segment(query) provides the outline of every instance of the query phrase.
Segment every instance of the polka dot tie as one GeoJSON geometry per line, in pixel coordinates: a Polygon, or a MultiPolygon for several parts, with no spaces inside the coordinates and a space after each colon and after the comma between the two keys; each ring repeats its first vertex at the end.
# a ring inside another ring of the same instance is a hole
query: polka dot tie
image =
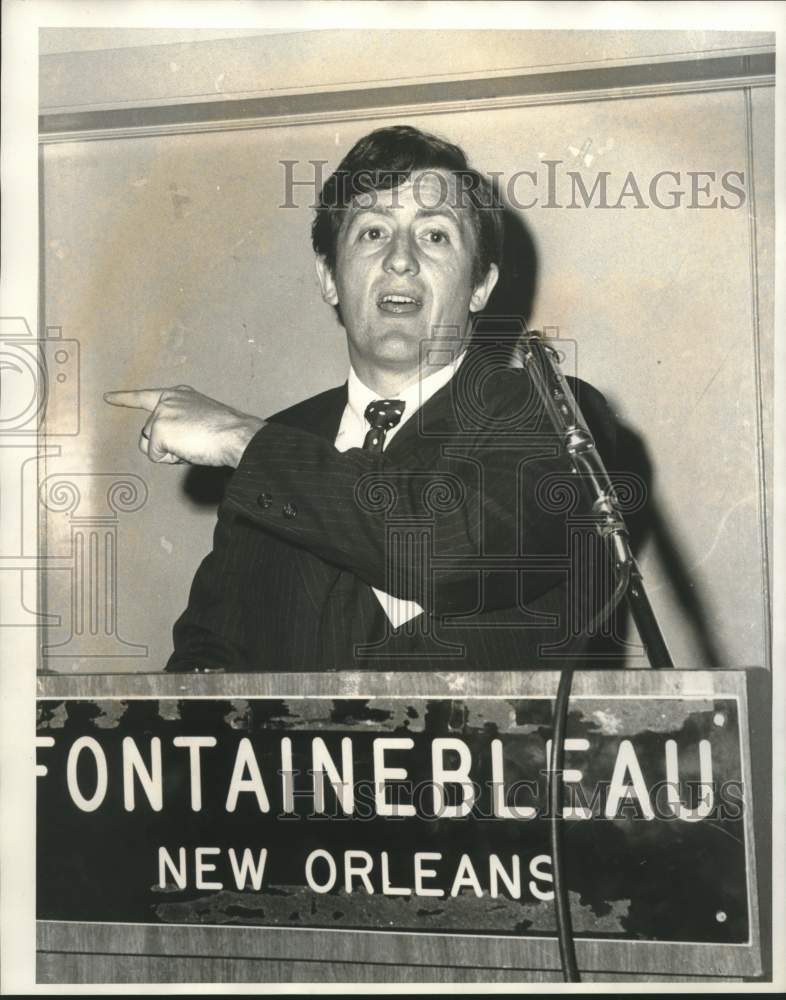
{"type": "Polygon", "coordinates": [[[382,452],[387,431],[397,426],[401,419],[405,406],[405,402],[400,400],[375,400],[368,405],[365,411],[365,418],[372,428],[367,432],[363,445],[363,449],[375,452],[382,452]]]}

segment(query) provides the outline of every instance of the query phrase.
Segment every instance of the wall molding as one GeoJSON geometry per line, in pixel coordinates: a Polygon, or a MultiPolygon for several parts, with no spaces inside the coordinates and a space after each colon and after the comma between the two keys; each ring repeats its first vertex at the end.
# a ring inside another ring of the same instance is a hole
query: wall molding
{"type": "Polygon", "coordinates": [[[506,77],[490,76],[427,84],[331,91],[226,100],[205,100],[156,106],[120,107],[98,110],[45,113],[39,117],[39,137],[42,144],[270,128],[476,111],[487,111],[543,105],[653,97],[775,85],[775,52],[551,72],[520,74],[506,77]]]}
{"type": "MultiPolygon", "coordinates": [[[[56,102],[45,93],[41,97],[40,113],[47,115],[111,110],[130,107],[139,108],[183,104],[225,102],[321,93],[326,90],[337,92],[379,89],[394,86],[423,86],[479,80],[504,79],[519,76],[638,66],[721,58],[765,55],[773,51],[772,43],[708,49],[641,53],[624,58],[617,56],[593,59],[525,63],[521,65],[496,68],[491,64],[483,69],[412,75],[405,73],[340,82],[287,84],[287,80],[272,78],[264,82],[269,85],[243,88],[232,82],[228,90],[210,91],[195,89],[178,92],[170,87],[154,97],[130,97],[102,99],[100,91],[96,90],[87,101],[62,100],[62,93],[56,102]]],[[[41,58],[41,80],[48,83],[53,77],[62,76],[65,69],[51,66],[46,55],[41,58]]],[[[150,76],[155,68],[142,69],[146,57],[150,56],[149,48],[133,49],[139,69],[138,75],[150,76]]],[[[74,64],[68,68],[69,75],[94,72],[96,67],[80,65],[80,54],[70,54],[74,64]]],[[[63,94],[68,96],[67,86],[63,94]]]]}
{"type": "Polygon", "coordinates": [[[750,188],[748,207],[749,272],[751,296],[751,323],[755,388],[756,446],[758,479],[757,502],[759,540],[762,556],[761,571],[765,652],[767,669],[772,670],[772,608],[770,592],[769,517],[767,493],[767,473],[764,452],[764,416],[765,398],[761,349],[761,328],[759,310],[759,288],[757,240],[757,218],[754,164],[753,114],[750,90],[745,87],[746,167],[750,188]]]}

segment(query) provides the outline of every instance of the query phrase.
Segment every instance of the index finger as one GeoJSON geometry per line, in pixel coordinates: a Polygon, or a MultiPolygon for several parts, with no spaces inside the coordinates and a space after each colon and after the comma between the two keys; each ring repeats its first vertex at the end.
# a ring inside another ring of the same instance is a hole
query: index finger
{"type": "Polygon", "coordinates": [[[161,388],[147,388],[134,390],[116,391],[104,393],[103,398],[109,405],[140,409],[151,412],[156,408],[165,389],[161,388]]]}

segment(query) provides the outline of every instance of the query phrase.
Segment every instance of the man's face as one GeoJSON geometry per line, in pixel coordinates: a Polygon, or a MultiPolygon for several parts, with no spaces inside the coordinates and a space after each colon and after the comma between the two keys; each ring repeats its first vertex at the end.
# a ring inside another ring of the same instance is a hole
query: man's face
{"type": "Polygon", "coordinates": [[[426,171],[414,172],[407,182],[394,189],[362,195],[348,212],[338,238],[335,275],[320,257],[316,262],[325,300],[334,305],[339,304],[348,339],[350,359],[358,375],[368,383],[375,374],[417,376],[422,342],[431,337],[466,336],[470,313],[483,309],[498,277],[495,264],[477,285],[472,280],[476,244],[469,210],[456,198],[457,180],[449,171],[426,171]]]}

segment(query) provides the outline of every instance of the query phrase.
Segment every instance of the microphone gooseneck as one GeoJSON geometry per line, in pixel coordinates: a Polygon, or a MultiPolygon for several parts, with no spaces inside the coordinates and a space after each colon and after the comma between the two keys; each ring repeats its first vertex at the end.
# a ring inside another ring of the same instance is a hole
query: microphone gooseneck
{"type": "Polygon", "coordinates": [[[597,530],[611,548],[618,581],[610,600],[600,613],[604,618],[624,594],[652,668],[667,669],[674,666],[665,641],[646,594],[641,573],[632,551],[627,530],[615,491],[581,410],[559,366],[557,351],[535,333],[526,332],[518,341],[515,348],[515,362],[527,371],[557,433],[561,437],[575,470],[589,496],[597,530]]]}

